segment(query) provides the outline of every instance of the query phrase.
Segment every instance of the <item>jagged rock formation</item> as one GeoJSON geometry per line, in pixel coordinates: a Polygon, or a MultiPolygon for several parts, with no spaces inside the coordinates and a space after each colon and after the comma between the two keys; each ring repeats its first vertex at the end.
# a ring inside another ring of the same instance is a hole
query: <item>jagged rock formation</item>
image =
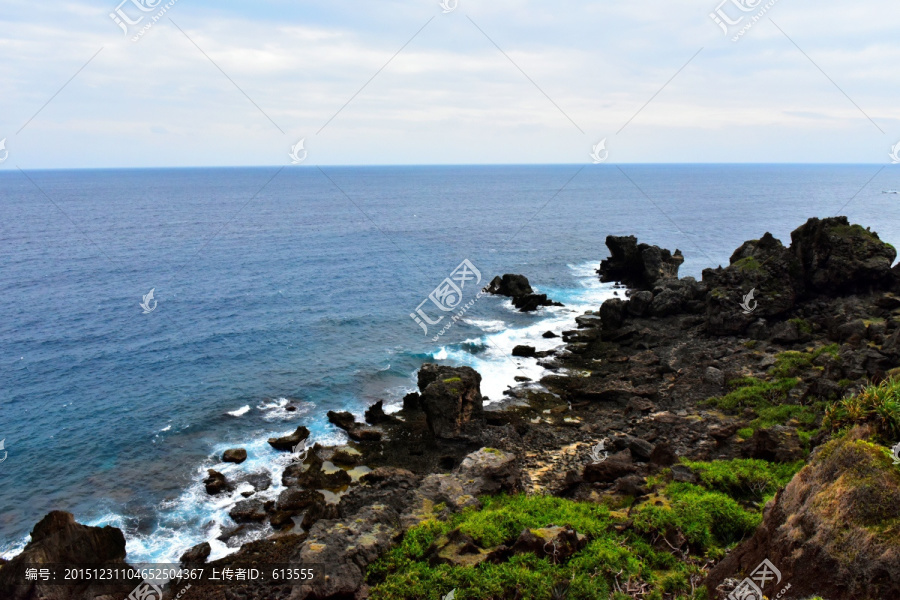
{"type": "Polygon", "coordinates": [[[610,251],[610,257],[602,261],[599,270],[601,281],[608,282],[616,281],[636,289],[652,289],[662,282],[678,278],[678,269],[685,259],[677,248],[674,254],[668,250],[642,243],[638,244],[635,236],[607,236],[606,244],[610,251]]]}
{"type": "Polygon", "coordinates": [[[747,241],[731,255],[729,267],[703,270],[702,283],[688,277],[680,280],[672,276],[683,259],[677,251],[667,262],[668,251],[655,248],[641,250],[633,237],[621,238],[610,236],[607,241],[613,256],[600,265],[601,281],[620,280],[634,288],[629,300],[611,299],[601,307],[600,316],[604,321],[603,328],[609,339],[616,339],[616,332],[628,316],[643,317],[663,317],[678,314],[704,315],[707,331],[714,335],[738,335],[746,333],[757,339],[783,339],[796,342],[802,333],[786,322],[801,303],[808,303],[818,298],[835,298],[850,294],[889,289],[897,281],[896,270],[891,268],[896,252],[893,247],[882,242],[875,233],[858,225],[850,225],[846,217],[834,217],[822,220],[814,218],[792,232],[792,245],[788,248],[768,232],[758,240],[747,241]],[[651,257],[649,263],[644,258],[645,253],[651,257]]]}

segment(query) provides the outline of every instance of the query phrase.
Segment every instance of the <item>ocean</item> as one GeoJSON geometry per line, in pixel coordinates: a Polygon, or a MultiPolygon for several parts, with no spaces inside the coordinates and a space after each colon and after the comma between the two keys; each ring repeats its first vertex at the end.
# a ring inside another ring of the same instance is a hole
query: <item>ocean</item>
{"type": "Polygon", "coordinates": [[[510,357],[512,346],[525,342],[546,350],[560,343],[540,334],[573,328],[575,317],[617,293],[610,284],[600,284],[594,271],[606,255],[605,236],[634,234],[642,241],[685,253],[681,274],[699,277],[703,268],[726,264],[734,248],[769,231],[788,245],[790,232],[810,217],[841,214],[878,232],[887,243],[900,244],[900,196],[881,192],[900,189],[900,170],[872,165],[557,165],[525,166],[299,167],[0,172],[0,438],[7,458],[0,463],[0,556],[8,558],[21,550],[33,525],[51,509],[68,510],[82,523],[119,526],[126,534],[129,562],[176,562],[184,549],[211,540],[214,559],[235,550],[215,539],[231,525],[227,511],[240,496],[209,498],[200,483],[208,467],[237,478],[241,473],[268,472],[275,480],[266,497],[276,497],[287,457],[269,448],[266,439],[306,425],[314,441],[337,444],[346,438],[324,418],[327,410],[348,410],[358,415],[380,398],[390,408],[415,387],[415,369],[429,360],[474,367],[483,375],[483,393],[495,402],[518,374],[537,379],[543,372],[534,359],[510,357]],[[466,260],[481,274],[460,290],[466,315],[434,340],[449,318],[425,332],[410,316],[420,304],[432,320],[442,314],[427,297],[466,260]],[[524,273],[537,291],[565,304],[529,314],[515,312],[508,299],[486,295],[475,301],[477,289],[502,273],[524,273]],[[224,448],[246,447],[250,458],[240,466],[219,463],[224,448]]]}

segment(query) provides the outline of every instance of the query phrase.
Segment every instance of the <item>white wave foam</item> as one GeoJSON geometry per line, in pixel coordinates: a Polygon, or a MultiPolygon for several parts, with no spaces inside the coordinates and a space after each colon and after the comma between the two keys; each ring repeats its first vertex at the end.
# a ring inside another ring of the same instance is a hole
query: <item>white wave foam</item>
{"type": "Polygon", "coordinates": [[[464,322],[475,326],[486,332],[497,332],[501,331],[506,327],[506,323],[501,320],[467,318],[463,320],[464,322]]]}
{"type": "Polygon", "coordinates": [[[293,401],[287,398],[281,397],[263,403],[257,405],[257,409],[264,412],[263,419],[267,421],[286,421],[295,419],[300,416],[306,415],[316,406],[314,402],[300,401],[293,401]],[[297,410],[288,410],[288,407],[293,407],[297,410]]]}
{"type": "MultiPolygon", "coordinates": [[[[589,310],[597,310],[604,300],[614,297],[614,284],[600,282],[596,274],[597,262],[590,262],[577,265],[568,265],[576,285],[571,288],[543,288],[540,292],[564,303],[564,307],[544,307],[534,315],[538,318],[528,326],[487,333],[481,340],[470,340],[441,350],[434,355],[436,360],[448,360],[455,363],[474,367],[482,376],[481,392],[489,398],[488,404],[501,400],[506,389],[519,384],[515,380],[516,376],[538,381],[545,373],[545,369],[537,364],[538,358],[512,357],[512,349],[518,345],[532,346],[538,351],[552,350],[563,346],[560,338],[544,338],[543,334],[549,330],[560,336],[562,331],[575,328],[574,319],[589,310]],[[485,349],[475,354],[471,351],[472,341],[485,349]]],[[[502,306],[515,310],[510,301],[504,300],[502,306]]]]}
{"type": "Polygon", "coordinates": [[[247,413],[250,409],[250,405],[246,405],[236,410],[225,413],[235,417],[240,417],[247,413]]]}

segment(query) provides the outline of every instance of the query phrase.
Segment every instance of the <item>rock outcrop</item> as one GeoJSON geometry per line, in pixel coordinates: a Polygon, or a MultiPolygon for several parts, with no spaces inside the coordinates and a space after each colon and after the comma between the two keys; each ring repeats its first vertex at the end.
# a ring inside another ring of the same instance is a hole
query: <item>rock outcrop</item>
{"type": "Polygon", "coordinates": [[[832,296],[842,294],[870,291],[892,285],[894,278],[891,267],[897,255],[895,249],[881,241],[876,233],[857,225],[850,225],[846,216],[821,219],[813,218],[791,233],[792,244],[791,249],[801,265],[804,285],[807,291],[832,296]]]}
{"type": "Polygon", "coordinates": [[[291,452],[300,443],[307,439],[311,433],[305,426],[299,426],[293,433],[286,436],[268,439],[268,443],[277,450],[286,451],[291,452]]]}
{"type": "Polygon", "coordinates": [[[532,312],[543,306],[562,306],[562,304],[549,299],[546,294],[535,294],[526,276],[514,274],[507,274],[495,277],[485,289],[488,293],[510,297],[514,306],[522,312],[532,312]]]}
{"type": "Polygon", "coordinates": [[[870,435],[866,429],[858,428],[845,437],[829,442],[815,451],[808,463],[766,508],[763,523],[753,537],[740,545],[712,570],[706,583],[711,598],[718,598],[716,590],[726,578],[742,579],[767,558],[782,573],[781,586],[770,585],[763,591],[771,597],[787,584],[791,584],[790,597],[803,598],[814,596],[871,600],[900,597],[900,472],[880,447],[864,441],[870,435]]]}
{"type": "MultiPolygon", "coordinates": [[[[731,335],[744,333],[757,319],[782,320],[801,301],[821,296],[832,298],[848,294],[890,288],[897,281],[891,266],[896,254],[894,248],[882,242],[875,233],[858,225],[850,225],[846,217],[835,217],[822,220],[814,218],[792,232],[792,245],[788,249],[768,232],[760,239],[746,242],[733,253],[729,267],[703,270],[703,281],[710,289],[706,300],[708,331],[715,335],[731,335]]],[[[779,337],[789,340],[797,340],[797,333],[777,328],[767,330],[764,325],[759,331],[768,338],[779,337]]]]}
{"type": "MultiPolygon", "coordinates": [[[[351,439],[362,442],[376,442],[382,439],[383,433],[380,429],[357,422],[354,415],[346,411],[342,412],[328,411],[327,416],[330,422],[336,426],[344,430],[351,439]]],[[[373,415],[368,410],[366,414],[373,415]]]]}
{"type": "Polygon", "coordinates": [[[635,236],[607,236],[606,244],[610,251],[610,257],[602,261],[599,270],[601,281],[608,282],[619,282],[636,289],[652,289],[665,281],[678,278],[678,269],[685,259],[677,248],[674,254],[668,250],[642,243],[638,244],[635,236]]]}
{"type": "Polygon", "coordinates": [[[32,529],[31,540],[23,551],[0,569],[0,596],[5,600],[78,600],[98,597],[125,598],[141,580],[59,585],[59,581],[29,581],[25,575],[25,569],[46,566],[75,565],[86,568],[127,568],[125,540],[122,530],[109,526],[100,528],[82,525],[76,522],[72,514],[55,510],[46,516],[32,529]]]}
{"type": "Polygon", "coordinates": [[[422,366],[418,374],[418,385],[420,392],[419,403],[426,416],[429,428],[435,437],[447,439],[465,438],[467,433],[478,429],[483,422],[483,399],[480,391],[481,375],[470,367],[447,367],[428,363],[422,366]]]}

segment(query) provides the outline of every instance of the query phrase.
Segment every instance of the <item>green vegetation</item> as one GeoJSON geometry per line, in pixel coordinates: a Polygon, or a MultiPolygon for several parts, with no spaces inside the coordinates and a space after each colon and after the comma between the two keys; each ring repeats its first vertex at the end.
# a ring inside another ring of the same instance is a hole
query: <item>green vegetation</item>
{"type": "Polygon", "coordinates": [[[751,256],[739,260],[731,265],[743,271],[759,271],[762,265],[755,257],[751,256]]]}
{"type": "Polygon", "coordinates": [[[770,370],[771,375],[781,378],[795,376],[803,372],[814,368],[813,361],[822,355],[827,353],[836,358],[840,349],[838,344],[833,344],[804,352],[788,351],[776,355],[776,363],[770,370]]]}
{"type": "Polygon", "coordinates": [[[444,383],[460,382],[463,380],[459,377],[451,377],[453,378],[448,378],[443,380],[443,384],[444,383]]]}
{"type": "Polygon", "coordinates": [[[788,321],[798,326],[797,327],[800,332],[806,334],[810,334],[814,331],[812,325],[804,319],[800,318],[793,318],[788,321]]]}
{"type": "Polygon", "coordinates": [[[853,224],[851,225],[835,225],[830,230],[831,232],[840,237],[850,237],[861,236],[874,241],[880,241],[876,234],[858,224],[853,224]]]}
{"type": "Polygon", "coordinates": [[[747,377],[730,381],[729,386],[735,389],[722,398],[713,398],[708,401],[712,405],[725,410],[731,410],[748,407],[752,408],[768,406],[783,402],[787,399],[788,393],[798,385],[799,380],[795,378],[782,378],[775,381],[767,381],[751,377],[747,377]]]}
{"type": "Polygon", "coordinates": [[[858,394],[833,404],[826,409],[823,425],[833,431],[845,429],[854,425],[867,424],[874,426],[877,434],[883,441],[893,443],[900,438],[900,379],[889,378],[876,385],[869,385],[858,394]]]}
{"type": "Polygon", "coordinates": [[[729,548],[752,534],[762,519],[762,501],[788,482],[802,464],[779,465],[757,460],[684,462],[699,478],[698,484],[671,482],[667,471],[647,481],[654,491],[647,499],[624,511],[613,511],[601,504],[545,496],[505,495],[481,498],[482,509],[467,509],[443,522],[432,518],[407,531],[401,542],[369,567],[368,576],[373,600],[439,599],[455,588],[457,600],[515,597],[548,600],[562,596],[569,600],[605,598],[628,599],[616,590],[631,581],[632,585],[649,584],[647,599],[706,600],[706,590],[698,584],[704,574],[701,567],[711,558],[722,558],[729,548]],[[586,546],[567,559],[558,561],[526,552],[490,561],[488,553],[513,545],[524,529],[536,529],[564,525],[587,537],[586,546]],[[466,540],[467,549],[456,554],[446,551],[456,547],[451,540],[466,540]],[[679,539],[687,541],[680,549],[671,548],[679,539]],[[696,590],[692,596],[692,577],[696,590]]]}
{"type": "Polygon", "coordinates": [[[726,494],[732,498],[748,501],[760,500],[775,493],[779,488],[784,487],[803,465],[803,460],[795,463],[778,464],[756,459],[737,459],[729,461],[703,462],[681,461],[697,473],[703,485],[708,489],[726,494]]]}

